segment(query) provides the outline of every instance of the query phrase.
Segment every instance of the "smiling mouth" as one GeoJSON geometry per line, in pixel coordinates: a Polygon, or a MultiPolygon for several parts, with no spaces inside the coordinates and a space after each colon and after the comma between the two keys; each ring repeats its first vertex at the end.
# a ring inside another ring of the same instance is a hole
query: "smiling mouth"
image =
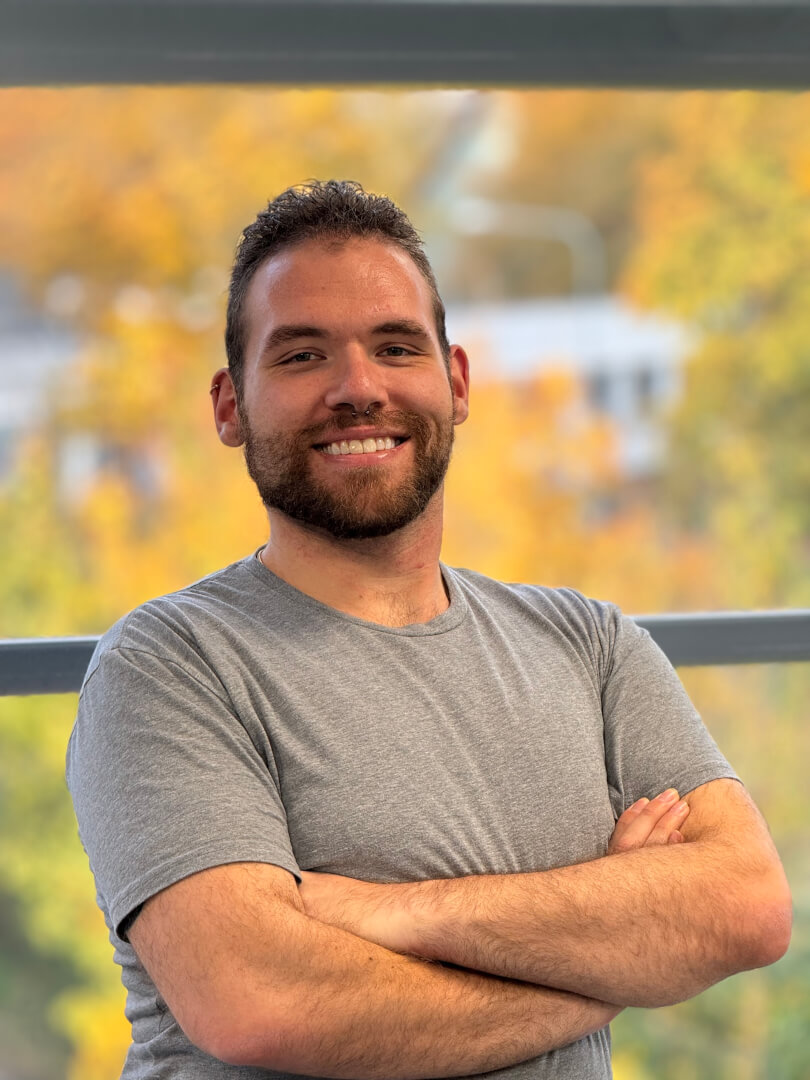
{"type": "Polygon", "coordinates": [[[323,453],[335,456],[340,455],[359,455],[394,449],[407,441],[407,437],[393,437],[388,436],[376,438],[366,438],[362,440],[343,440],[317,445],[313,448],[323,453]]]}

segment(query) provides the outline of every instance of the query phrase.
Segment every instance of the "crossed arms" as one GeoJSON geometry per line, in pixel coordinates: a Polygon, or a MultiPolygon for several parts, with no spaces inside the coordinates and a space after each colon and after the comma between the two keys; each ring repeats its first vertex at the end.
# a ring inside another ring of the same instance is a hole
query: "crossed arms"
{"type": "Polygon", "coordinates": [[[131,928],[130,941],[190,1040],[221,1060],[307,1075],[374,1078],[466,1076],[511,1065],[573,1041],[606,1025],[624,1005],[661,1005],[684,999],[734,972],[771,963],[787,949],[791,917],[789,890],[765,824],[740,784],[719,779],[694,790],[681,802],[637,804],[620,817],[607,857],[543,873],[461,878],[399,885],[377,885],[329,875],[305,874],[300,889],[286,871],[264,864],[232,864],[194,874],[151,898],[131,928]]]}

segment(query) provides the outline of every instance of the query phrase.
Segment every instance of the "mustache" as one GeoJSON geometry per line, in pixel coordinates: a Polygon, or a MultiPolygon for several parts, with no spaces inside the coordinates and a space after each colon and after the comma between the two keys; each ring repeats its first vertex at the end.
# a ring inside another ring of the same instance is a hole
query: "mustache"
{"type": "Polygon", "coordinates": [[[375,427],[385,431],[394,428],[412,435],[421,433],[430,427],[422,415],[402,410],[393,410],[385,411],[378,409],[362,413],[338,413],[327,421],[300,430],[300,436],[309,441],[317,442],[323,434],[359,427],[360,423],[364,427],[375,427]]]}

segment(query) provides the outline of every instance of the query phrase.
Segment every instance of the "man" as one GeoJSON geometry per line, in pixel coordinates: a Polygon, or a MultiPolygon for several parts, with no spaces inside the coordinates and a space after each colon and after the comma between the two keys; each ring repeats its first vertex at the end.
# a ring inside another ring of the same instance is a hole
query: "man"
{"type": "Polygon", "coordinates": [[[568,590],[506,585],[440,564],[443,484],[455,428],[468,414],[468,361],[462,347],[448,344],[436,283],[411,224],[393,204],[350,183],[330,181],[287,190],[274,200],[242,237],[232,277],[226,336],[229,365],[216,373],[211,389],[219,438],[240,447],[269,514],[270,539],[254,556],[131,613],[104,637],[88,670],[68,757],[68,781],[125,985],[134,1035],[123,1076],[190,1079],[295,1075],[374,1078],[471,1076],[603,1078],[610,1076],[608,1023],[623,1007],[663,1005],[686,998],[733,972],[773,962],[787,947],[791,911],[786,882],[763,821],[690,706],[672,669],[646,634],[612,607],[568,590]]]}

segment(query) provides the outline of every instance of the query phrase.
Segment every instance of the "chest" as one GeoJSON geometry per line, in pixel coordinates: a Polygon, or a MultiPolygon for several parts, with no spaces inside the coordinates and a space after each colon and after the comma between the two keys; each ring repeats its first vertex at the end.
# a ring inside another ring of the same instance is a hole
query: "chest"
{"type": "Polygon", "coordinates": [[[471,641],[461,650],[447,637],[363,641],[360,648],[338,648],[326,663],[323,656],[299,657],[295,672],[273,681],[261,721],[268,738],[294,850],[300,867],[383,881],[538,870],[592,858],[603,853],[613,825],[605,768],[601,703],[578,658],[563,650],[523,647],[519,641],[493,651],[491,643],[471,641]]]}

